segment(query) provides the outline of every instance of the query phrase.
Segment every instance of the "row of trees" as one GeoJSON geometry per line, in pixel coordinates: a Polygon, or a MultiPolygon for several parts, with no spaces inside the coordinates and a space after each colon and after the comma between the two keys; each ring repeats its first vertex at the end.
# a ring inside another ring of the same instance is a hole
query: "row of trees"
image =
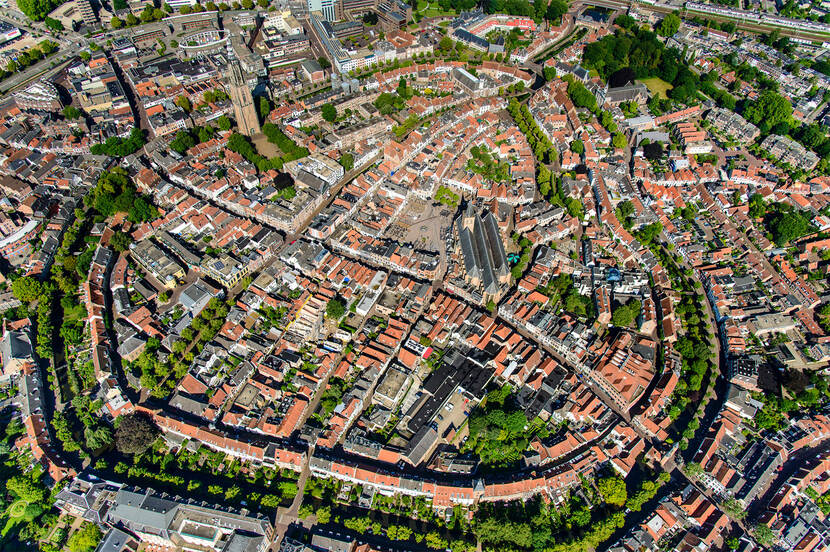
{"type": "MultiPolygon", "coordinates": [[[[414,532],[408,525],[396,524],[385,525],[378,521],[374,521],[368,516],[359,516],[342,519],[342,523],[346,528],[359,534],[364,534],[371,529],[374,535],[383,535],[387,538],[394,541],[406,541],[413,540],[418,543],[422,543],[431,549],[444,550],[448,549],[454,552],[472,552],[476,549],[475,544],[463,539],[456,539],[450,540],[441,535],[439,531],[433,530],[426,533],[414,532]]],[[[318,523],[321,520],[320,511],[318,511],[318,523]]],[[[322,519],[326,518],[325,511],[322,519]]]]}
{"type": "MultiPolygon", "coordinates": [[[[504,13],[512,15],[519,15],[534,18],[538,24],[544,20],[550,21],[553,25],[558,25],[562,16],[568,11],[568,3],[564,0],[535,0],[531,2],[528,0],[489,0],[484,3],[485,12],[490,13],[504,13]]],[[[470,0],[456,0],[456,2],[467,2],[470,0]]]]}
{"type": "Polygon", "coordinates": [[[500,503],[481,505],[475,515],[473,529],[485,551],[502,551],[506,552],[563,550],[572,551],[585,550],[590,546],[597,546],[625,521],[622,512],[611,512],[603,506],[602,496],[594,490],[590,481],[584,481],[580,493],[572,491],[567,499],[555,507],[549,505],[536,498],[524,502],[500,503]],[[586,502],[583,497],[588,497],[591,502],[586,502]],[[601,527],[605,529],[597,531],[601,527]]]}
{"type": "Polygon", "coordinates": [[[275,144],[283,152],[282,161],[285,163],[303,158],[309,154],[307,148],[299,146],[284,133],[280,129],[278,126],[272,123],[266,122],[262,127],[262,132],[267,138],[269,142],[275,144]]]}
{"type": "MultiPolygon", "coordinates": [[[[707,319],[704,294],[700,291],[700,283],[691,280],[691,270],[682,270],[675,256],[659,245],[652,244],[651,248],[670,277],[674,289],[682,294],[682,298],[674,310],[686,333],[676,341],[675,350],[681,355],[681,377],[672,395],[672,404],[668,415],[674,420],[694,401],[702,398],[706,390],[704,379],[706,373],[710,372],[709,386],[717,376],[713,368],[716,361],[712,343],[713,333],[707,319]]],[[[699,427],[699,421],[693,418],[687,427],[681,429],[683,438],[679,446],[684,450],[699,427]]]]}
{"type": "MultiPolygon", "coordinates": [[[[179,13],[185,15],[192,13],[197,13],[209,11],[221,11],[238,10],[242,9],[249,10],[253,9],[254,5],[254,0],[241,0],[241,2],[235,1],[230,4],[224,2],[216,3],[212,1],[207,1],[203,7],[199,2],[191,6],[183,6],[179,9],[179,13]]],[[[255,4],[261,8],[267,8],[269,4],[269,0],[257,0],[255,4]]]]}
{"type": "Polygon", "coordinates": [[[525,136],[534,152],[537,162],[537,182],[540,194],[553,204],[565,207],[570,215],[581,218],[584,213],[583,205],[577,198],[564,195],[559,182],[545,165],[558,158],[558,152],[544,132],[539,127],[525,104],[520,104],[516,98],[511,98],[508,107],[508,111],[519,128],[525,136]]]}
{"type": "Polygon", "coordinates": [[[49,40],[45,40],[35,46],[18,54],[16,58],[9,61],[4,69],[0,69],[0,81],[4,80],[16,72],[24,70],[57,51],[58,44],[49,40]]]}
{"type": "Polygon", "coordinates": [[[144,23],[148,23],[162,20],[167,14],[161,9],[155,8],[151,5],[148,5],[137,17],[132,13],[128,13],[124,20],[116,16],[111,17],[110,24],[113,29],[119,29],[125,26],[130,27],[144,23]]]}
{"type": "MultiPolygon", "coordinates": [[[[113,472],[132,485],[149,486],[168,492],[203,499],[213,502],[221,501],[238,506],[244,503],[249,508],[271,511],[294,498],[298,491],[295,480],[278,478],[279,472],[266,467],[254,468],[237,460],[229,458],[225,454],[202,447],[194,453],[183,447],[174,454],[157,437],[160,433],[150,419],[141,413],[120,417],[116,434],[116,445],[122,452],[133,456],[132,465],[121,460],[112,468],[113,472]]],[[[103,465],[100,469],[109,470],[108,466],[103,465]]]]}
{"type": "Polygon", "coordinates": [[[258,153],[254,146],[248,138],[236,132],[230,135],[227,145],[228,149],[240,155],[255,166],[259,172],[266,172],[270,170],[281,170],[285,161],[280,157],[268,158],[258,153]]]}
{"type": "Polygon", "coordinates": [[[625,482],[616,475],[602,476],[594,482],[584,479],[581,489],[571,491],[568,499],[554,507],[536,498],[523,502],[483,504],[475,514],[474,531],[481,542],[483,550],[511,552],[519,551],[574,552],[593,550],[609,538],[625,521],[624,507],[638,512],[646,502],[654,497],[661,486],[670,479],[667,473],[662,473],[653,481],[645,481],[629,496],[625,482]]]}

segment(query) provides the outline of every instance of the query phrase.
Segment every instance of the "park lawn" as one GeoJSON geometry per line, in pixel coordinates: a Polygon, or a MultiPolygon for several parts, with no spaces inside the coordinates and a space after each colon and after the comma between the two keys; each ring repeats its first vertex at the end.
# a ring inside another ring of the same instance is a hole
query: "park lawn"
{"type": "Polygon", "coordinates": [[[11,518],[22,518],[28,505],[26,501],[21,499],[16,501],[9,507],[8,514],[11,518]]]}
{"type": "Polygon", "coordinates": [[[423,17],[444,17],[457,15],[457,12],[453,10],[443,10],[437,2],[430,2],[426,0],[418,0],[415,13],[423,17]]]}
{"type": "Polygon", "coordinates": [[[662,99],[667,99],[667,92],[674,87],[670,84],[657,77],[651,77],[653,78],[640,79],[640,82],[646,85],[651,93],[656,95],[662,99]]]}

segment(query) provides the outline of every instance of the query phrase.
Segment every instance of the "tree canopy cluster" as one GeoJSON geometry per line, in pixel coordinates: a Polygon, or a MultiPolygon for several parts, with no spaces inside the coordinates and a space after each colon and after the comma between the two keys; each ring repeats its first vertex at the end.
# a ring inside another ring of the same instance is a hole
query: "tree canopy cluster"
{"type": "Polygon", "coordinates": [[[588,503],[577,493],[571,493],[568,499],[554,507],[546,504],[537,498],[524,502],[515,502],[504,504],[482,504],[476,512],[473,529],[483,546],[484,551],[521,552],[525,551],[566,552],[587,552],[606,540],[624,523],[624,514],[620,511],[610,511],[602,506],[602,498],[590,489],[589,485],[583,484],[584,495],[591,497],[592,501],[588,503]]]}
{"type": "MultiPolygon", "coordinates": [[[[538,23],[547,20],[557,25],[568,8],[568,3],[564,0],[553,0],[549,3],[545,0],[535,0],[531,2],[527,0],[487,0],[484,4],[485,12],[490,13],[503,13],[531,17],[538,23]]],[[[459,11],[472,9],[476,4],[470,0],[438,0],[443,9],[445,1],[451,7],[459,11]]]]}
{"type": "Polygon", "coordinates": [[[501,161],[493,156],[486,147],[473,146],[470,150],[471,156],[466,166],[467,170],[480,175],[486,179],[498,182],[508,182],[512,180],[509,163],[501,161]]]}
{"type": "Polygon", "coordinates": [[[84,114],[76,107],[70,105],[63,108],[62,113],[65,118],[69,120],[80,119],[84,114]]]}
{"type": "Polygon", "coordinates": [[[224,324],[229,307],[215,296],[202,311],[181,334],[180,338],[172,343],[172,355],[168,355],[163,362],[159,357],[160,341],[155,338],[148,339],[145,349],[132,365],[132,369],[139,374],[141,386],[149,390],[151,395],[158,398],[167,396],[175,387],[177,383],[186,373],[195,357],[219,332],[224,324]]]}
{"type": "MultiPolygon", "coordinates": [[[[50,512],[52,502],[49,491],[43,479],[43,469],[37,464],[32,467],[30,454],[13,446],[15,439],[25,431],[23,424],[15,419],[4,423],[0,431],[0,491],[5,498],[3,510],[0,514],[0,522],[4,526],[0,544],[9,550],[21,550],[21,542],[38,540],[49,535],[57,521],[58,515],[50,512]]],[[[58,552],[56,548],[46,552],[58,552]]]]}
{"type": "MultiPolygon", "coordinates": [[[[809,217],[791,205],[779,202],[773,202],[764,206],[763,222],[771,239],[779,246],[783,246],[807,234],[814,229],[809,217]]],[[[751,209],[751,214],[758,214],[757,208],[758,204],[764,205],[763,200],[757,193],[750,198],[751,205],[756,205],[755,209],[751,209]]]]}
{"type": "Polygon", "coordinates": [[[145,131],[134,127],[127,138],[123,138],[115,136],[108,138],[105,142],[92,145],[89,151],[94,155],[107,155],[113,157],[125,157],[134,153],[143,147],[146,142],[145,131]]]}
{"type": "MultiPolygon", "coordinates": [[[[611,75],[621,69],[630,68],[637,79],[657,77],[671,84],[673,88],[666,93],[670,98],[685,103],[695,98],[700,78],[689,69],[682,53],[675,48],[666,48],[653,31],[637,27],[635,23],[628,28],[618,29],[613,35],[609,35],[585,47],[583,61],[585,67],[596,70],[606,82],[611,75]]],[[[621,22],[628,26],[627,19],[621,22]]],[[[620,23],[620,17],[615,21],[620,23]]]]}
{"type": "Polygon", "coordinates": [[[515,404],[512,395],[512,388],[508,385],[488,393],[485,401],[471,414],[468,422],[469,436],[462,449],[477,454],[484,465],[494,467],[508,467],[519,462],[532,437],[536,435],[547,436],[547,431],[542,424],[530,424],[522,409],[515,404]]]}
{"type": "Polygon", "coordinates": [[[571,275],[562,273],[548,282],[546,286],[537,288],[538,290],[549,298],[550,304],[555,305],[560,302],[565,311],[569,312],[577,316],[586,317],[590,319],[596,317],[596,310],[593,299],[589,296],[580,295],[577,291],[571,275]]]}
{"type": "Polygon", "coordinates": [[[631,299],[627,302],[617,306],[613,309],[612,318],[612,323],[616,326],[625,328],[630,327],[640,314],[642,305],[640,301],[636,299],[631,299]]]}
{"type": "Polygon", "coordinates": [[[158,211],[148,196],[139,193],[125,170],[119,167],[115,167],[101,175],[95,187],[90,194],[84,197],[84,203],[92,207],[104,217],[109,217],[118,212],[127,213],[129,220],[136,223],[147,222],[158,217],[158,211]]]}
{"type": "Polygon", "coordinates": [[[338,115],[337,109],[334,105],[330,103],[326,103],[321,107],[321,112],[323,119],[329,122],[333,122],[337,119],[338,115]]]}
{"type": "Polygon", "coordinates": [[[821,410],[830,402],[830,386],[826,377],[816,372],[807,373],[794,369],[790,369],[784,379],[783,383],[788,393],[779,395],[774,393],[757,393],[754,397],[764,403],[764,407],[755,415],[754,422],[758,429],[780,430],[788,428],[786,415],[792,413],[804,414],[821,410]]]}
{"type": "Polygon", "coordinates": [[[206,142],[210,140],[215,136],[216,130],[209,124],[204,126],[198,126],[188,129],[179,131],[169,145],[172,150],[183,155],[191,148],[198,144],[206,142]]]}
{"type": "Polygon", "coordinates": [[[384,115],[388,115],[401,110],[405,107],[405,100],[399,95],[388,92],[384,92],[379,95],[372,104],[379,110],[379,112],[384,115]]]}
{"type": "Polygon", "coordinates": [[[97,547],[103,537],[103,533],[97,525],[93,523],[85,523],[82,527],[75,531],[69,538],[66,544],[70,552],[93,552],[97,547]]]}
{"type": "Polygon", "coordinates": [[[333,297],[328,303],[326,307],[326,317],[334,320],[338,320],[343,317],[346,311],[346,305],[343,299],[339,297],[333,297]]]}
{"type": "Polygon", "coordinates": [[[42,21],[46,18],[48,14],[61,4],[62,0],[18,0],[17,5],[18,9],[31,19],[35,21],[42,21]]]}
{"type": "Polygon", "coordinates": [[[745,102],[745,107],[743,113],[744,118],[748,121],[756,125],[764,133],[771,132],[785,134],[789,131],[793,111],[792,104],[785,98],[776,92],[770,91],[764,91],[757,100],[745,102]]]}

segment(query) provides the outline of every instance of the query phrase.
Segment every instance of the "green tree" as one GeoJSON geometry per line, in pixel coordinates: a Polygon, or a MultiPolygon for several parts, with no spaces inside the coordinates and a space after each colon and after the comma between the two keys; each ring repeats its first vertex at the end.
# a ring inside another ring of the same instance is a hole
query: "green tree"
{"type": "Polygon", "coordinates": [[[329,122],[332,122],[336,120],[338,115],[337,111],[334,105],[330,103],[327,103],[322,106],[321,111],[323,119],[329,122]]]}
{"type": "Polygon", "coordinates": [[[230,131],[232,123],[230,119],[226,116],[222,114],[216,121],[217,126],[220,130],[225,131],[230,131]]]}
{"type": "Polygon", "coordinates": [[[65,30],[64,26],[60,21],[53,18],[47,16],[44,20],[44,24],[49,28],[54,31],[59,32],[65,30]]]}
{"type": "Polygon", "coordinates": [[[673,13],[666,15],[657,27],[657,33],[665,37],[670,37],[677,33],[679,29],[681,21],[679,17],[673,13]]]}
{"type": "Polygon", "coordinates": [[[349,171],[353,169],[354,165],[354,156],[350,153],[344,153],[341,157],[339,162],[345,171],[349,171]]]}
{"type": "Polygon", "coordinates": [[[115,435],[116,445],[117,449],[124,454],[139,454],[145,451],[155,440],[159,433],[158,429],[152,421],[145,415],[138,413],[134,413],[121,416],[115,435]]]}
{"type": "Polygon", "coordinates": [[[604,500],[608,503],[621,508],[625,503],[627,499],[627,493],[625,483],[620,477],[614,476],[601,478],[598,482],[597,487],[604,500]]]}
{"type": "Polygon", "coordinates": [[[191,102],[189,98],[185,96],[180,96],[175,99],[175,104],[183,110],[188,113],[192,111],[192,106],[191,102]]]}
{"type": "Polygon", "coordinates": [[[12,477],[6,481],[6,488],[19,498],[29,503],[40,503],[46,498],[46,490],[31,478],[23,475],[19,475],[12,477]]]}
{"type": "Polygon", "coordinates": [[[764,91],[756,101],[748,103],[743,114],[746,119],[750,122],[757,125],[763,131],[767,131],[780,123],[790,123],[793,110],[791,102],[779,94],[772,91],[764,91]]]}
{"type": "Polygon", "coordinates": [[[113,16],[110,21],[111,27],[114,29],[119,29],[123,27],[125,22],[118,17],[117,16],[113,16]]]}
{"type": "Polygon", "coordinates": [[[333,297],[328,303],[326,309],[326,316],[331,319],[338,320],[343,317],[346,311],[346,304],[342,299],[338,297],[333,297]]]}
{"type": "Polygon", "coordinates": [[[127,250],[132,242],[132,238],[127,234],[121,230],[117,230],[110,239],[110,244],[115,251],[119,252],[123,252],[127,250]]]}
{"type": "Polygon", "coordinates": [[[67,548],[72,552],[91,552],[95,550],[103,536],[103,534],[96,524],[91,523],[87,523],[70,536],[67,542],[67,548]]]}
{"type": "Polygon", "coordinates": [[[690,462],[684,466],[683,472],[690,478],[695,479],[700,476],[703,472],[702,468],[700,464],[695,462],[690,462]]]}
{"type": "Polygon", "coordinates": [[[753,535],[759,544],[765,547],[771,546],[775,541],[775,536],[770,528],[766,525],[762,524],[759,524],[754,527],[752,531],[753,535]]]}
{"type": "Polygon", "coordinates": [[[568,11],[568,3],[564,0],[551,0],[547,7],[545,14],[545,19],[557,25],[561,21],[561,17],[568,11]]]}
{"type": "Polygon", "coordinates": [[[571,151],[577,154],[582,154],[585,150],[583,140],[576,139],[571,142],[570,147],[571,151]]]}
{"type": "Polygon", "coordinates": [[[640,301],[636,299],[630,299],[628,302],[615,308],[612,315],[612,322],[615,326],[622,327],[629,327],[640,313],[641,307],[640,301]]]}
{"type": "Polygon", "coordinates": [[[67,119],[71,120],[80,118],[83,114],[79,109],[75,107],[70,105],[65,107],[62,111],[63,116],[67,119]]]}
{"type": "Polygon", "coordinates": [[[30,276],[23,276],[13,281],[11,287],[13,295],[22,302],[26,303],[36,300],[43,291],[43,285],[36,279],[30,276]]]}
{"type": "Polygon", "coordinates": [[[31,19],[35,21],[43,21],[52,10],[60,4],[60,2],[56,0],[18,0],[16,3],[19,10],[31,19]]]}
{"type": "Polygon", "coordinates": [[[259,96],[259,114],[262,121],[266,121],[271,111],[271,106],[270,102],[267,97],[263,96],[259,96]]]}
{"type": "Polygon", "coordinates": [[[726,513],[732,518],[737,520],[741,520],[745,518],[747,513],[743,504],[735,498],[729,497],[721,503],[722,509],[726,513]]]}
{"type": "Polygon", "coordinates": [[[328,506],[321,506],[316,512],[317,519],[318,523],[325,525],[330,521],[331,517],[331,508],[328,506]]]}

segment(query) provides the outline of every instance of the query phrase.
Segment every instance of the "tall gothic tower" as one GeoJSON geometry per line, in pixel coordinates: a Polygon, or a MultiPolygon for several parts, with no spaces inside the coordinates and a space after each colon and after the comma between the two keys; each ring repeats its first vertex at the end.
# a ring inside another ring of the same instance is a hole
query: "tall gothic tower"
{"type": "Polygon", "coordinates": [[[261,131],[257,113],[251,92],[244,78],[240,64],[238,60],[233,60],[229,62],[227,80],[230,97],[233,103],[236,121],[240,131],[244,135],[251,136],[261,131]]]}

